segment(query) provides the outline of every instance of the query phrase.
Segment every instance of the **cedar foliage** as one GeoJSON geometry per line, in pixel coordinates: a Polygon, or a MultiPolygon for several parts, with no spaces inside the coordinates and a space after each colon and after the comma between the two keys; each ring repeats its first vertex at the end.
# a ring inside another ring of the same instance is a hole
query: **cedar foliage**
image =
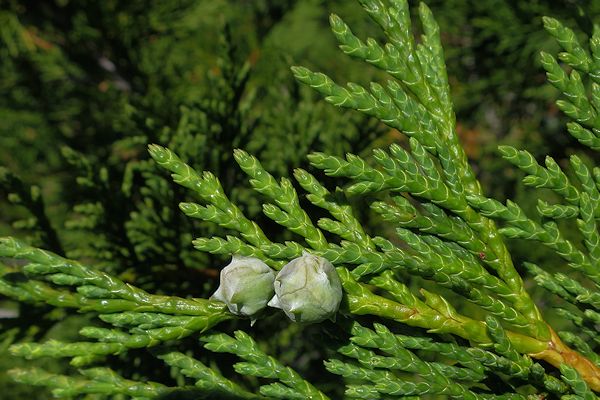
{"type": "MultiPolygon", "coordinates": [[[[165,55],[171,49],[160,44],[126,56],[138,69],[131,71],[109,60],[122,60],[117,52],[94,67],[101,75],[112,74],[98,103],[74,106],[74,114],[46,113],[56,120],[42,122],[61,127],[52,134],[79,146],[63,147],[62,154],[75,172],[84,202],[65,212],[66,232],[54,227],[38,187],[25,185],[16,175],[3,168],[2,179],[10,201],[31,213],[16,224],[32,233],[27,241],[6,237],[0,241],[2,273],[0,292],[20,302],[49,305],[32,311],[51,326],[59,309],[84,312],[78,338],[40,341],[40,334],[10,346],[11,354],[27,358],[69,358],[72,369],[54,371],[37,368],[12,369],[9,375],[18,382],[47,387],[58,397],[84,396],[262,398],[340,398],[385,398],[433,395],[467,398],[523,398],[528,395],[591,399],[600,386],[596,341],[599,240],[596,223],[600,206],[598,169],[572,155],[569,174],[550,156],[542,167],[530,153],[507,146],[499,148],[503,157],[527,174],[524,184],[553,191],[561,201],[551,204],[541,198],[532,219],[514,202],[501,203],[485,196],[459,142],[438,26],[426,5],[417,8],[423,35],[415,42],[407,2],[363,0],[363,7],[384,33],[385,42],[357,38],[341,18],[333,15],[329,22],[343,52],[381,69],[372,76],[382,83],[338,85],[326,75],[299,66],[292,69],[297,80],[317,90],[331,104],[360,111],[343,117],[309,101],[296,115],[282,115],[276,107],[262,119],[306,133],[280,157],[273,156],[287,139],[260,125],[249,84],[252,64],[238,61],[229,29],[224,28],[218,73],[206,76],[215,94],[193,93],[184,85],[146,85],[144,68],[157,68],[147,57],[165,55]],[[272,312],[253,331],[218,302],[207,300],[210,282],[225,259],[234,254],[258,257],[277,270],[306,250],[334,262],[344,285],[345,299],[337,322],[299,328],[272,312]],[[554,332],[531,297],[505,243],[510,238],[534,241],[531,246],[544,246],[577,273],[524,262],[540,286],[563,299],[558,314],[576,329],[554,332]],[[291,368],[301,350],[313,347],[308,341],[294,340],[291,357],[280,350],[295,336],[313,333],[329,337],[314,347],[328,374],[315,385],[291,368]],[[344,150],[363,149],[384,130],[377,120],[411,138],[403,146],[396,144],[342,157],[344,150]],[[73,135],[79,123],[110,132],[105,151],[86,157],[86,136],[73,135]],[[322,138],[312,125],[318,116],[337,122],[316,153],[300,158],[322,138]],[[93,111],[114,106],[115,119],[105,120],[93,111]],[[151,160],[139,158],[140,147],[149,141],[163,144],[149,146],[151,160]],[[275,328],[278,336],[263,347],[256,340],[275,328]],[[566,238],[569,221],[578,229],[574,239],[566,238]],[[216,141],[224,149],[247,148],[223,153],[210,147],[216,141]],[[287,178],[287,164],[301,165],[287,178]],[[130,129],[136,133],[117,140],[121,131],[130,129]],[[171,171],[175,186],[157,166],[171,171]],[[85,115],[93,120],[79,121],[72,115],[85,115]],[[197,338],[210,353],[197,350],[197,338]],[[169,98],[185,98],[174,107],[169,98]],[[343,389],[333,375],[343,376],[343,389]],[[153,95],[171,89],[172,95],[153,95]]],[[[546,18],[545,27],[562,48],[560,66],[552,54],[542,53],[541,60],[550,82],[565,96],[556,104],[571,121],[566,125],[571,136],[594,151],[599,148],[600,33],[596,29],[587,46],[556,19],[546,18]]],[[[64,58],[64,69],[46,71],[45,91],[63,74],[71,85],[58,85],[57,101],[82,88],[70,78],[90,79],[89,72],[66,62],[83,56],[54,49],[43,56],[64,58]]],[[[107,34],[128,41],[170,30],[185,37],[186,29],[180,18],[156,20],[170,11],[158,5],[148,11],[146,31],[107,34]]],[[[38,38],[5,13],[25,47],[8,49],[40,68],[47,64],[29,46],[41,46],[38,38]]],[[[106,9],[88,10],[99,25],[115,4],[107,3],[106,9]]],[[[93,29],[85,37],[63,38],[75,54],[93,29]]],[[[6,326],[6,344],[24,334],[22,329],[6,326]]],[[[298,87],[288,101],[301,103],[310,96],[298,87]]],[[[185,9],[187,18],[201,7],[191,2],[185,9]]],[[[70,21],[86,21],[75,6],[70,21]]],[[[119,28],[108,18],[98,30],[119,28]]]]}

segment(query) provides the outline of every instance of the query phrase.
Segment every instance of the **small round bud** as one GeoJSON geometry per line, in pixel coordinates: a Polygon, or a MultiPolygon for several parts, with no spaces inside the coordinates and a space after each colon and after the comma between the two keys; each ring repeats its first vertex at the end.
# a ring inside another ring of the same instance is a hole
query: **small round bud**
{"type": "Polygon", "coordinates": [[[264,308],[274,292],[273,288],[273,284],[275,277],[275,271],[260,260],[252,257],[236,256],[234,255],[230,264],[223,268],[220,274],[220,285],[216,292],[211,296],[211,299],[223,301],[226,304],[231,313],[243,316],[252,316],[260,311],[264,308]]]}
{"type": "Polygon", "coordinates": [[[320,322],[326,319],[334,317],[339,307],[342,297],[342,289],[339,277],[333,265],[324,258],[306,253],[286,264],[277,275],[274,285],[275,289],[275,296],[269,301],[268,306],[282,309],[292,321],[306,323],[320,322]]]}

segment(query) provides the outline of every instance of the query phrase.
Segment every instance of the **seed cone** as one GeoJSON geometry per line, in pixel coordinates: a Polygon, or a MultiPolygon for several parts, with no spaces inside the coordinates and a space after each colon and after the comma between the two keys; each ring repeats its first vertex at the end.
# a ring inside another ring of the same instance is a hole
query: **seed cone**
{"type": "Polygon", "coordinates": [[[306,253],[302,256],[293,260],[284,266],[275,279],[274,287],[276,295],[269,301],[268,306],[282,309],[293,322],[309,323],[320,322],[329,318],[333,319],[339,307],[342,296],[342,289],[340,279],[333,265],[326,259],[306,253]]]}
{"type": "Polygon", "coordinates": [[[251,257],[233,256],[231,263],[222,269],[220,276],[220,286],[210,298],[224,302],[231,313],[242,316],[252,317],[266,307],[268,301],[274,293],[273,284],[275,277],[275,273],[272,269],[259,259],[251,257]]]}

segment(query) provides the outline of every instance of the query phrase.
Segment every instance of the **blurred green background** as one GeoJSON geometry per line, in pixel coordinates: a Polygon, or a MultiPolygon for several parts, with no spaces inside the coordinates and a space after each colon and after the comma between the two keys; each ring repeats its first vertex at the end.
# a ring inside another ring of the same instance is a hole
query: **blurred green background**
{"type": "MultiPolygon", "coordinates": [[[[150,162],[144,147],[150,142],[168,146],[198,170],[209,170],[219,176],[227,193],[277,241],[290,237],[260,213],[260,198],[252,193],[232,158],[232,148],[241,147],[256,155],[275,176],[288,176],[295,167],[307,167],[306,153],[315,150],[339,155],[348,152],[367,155],[370,148],[404,140],[398,132],[359,114],[334,108],[294,81],[288,67],[299,64],[326,73],[339,82],[351,81],[361,83],[384,78],[381,73],[338,52],[328,25],[328,15],[333,12],[341,16],[359,37],[383,38],[356,2],[344,0],[166,1],[89,1],[81,0],[19,1],[3,0],[0,8],[0,234],[24,237],[36,245],[89,262],[151,292],[206,297],[217,287],[218,267],[228,260],[196,253],[190,243],[194,236],[223,235],[222,229],[181,217],[176,205],[188,196],[150,162]]],[[[440,25],[458,123],[457,130],[488,195],[501,200],[513,198],[527,210],[535,207],[535,200],[517,184],[521,176],[494,152],[498,143],[525,147],[539,159],[548,153],[561,162],[580,147],[565,133],[564,118],[553,105],[558,93],[546,83],[538,58],[539,49],[555,54],[559,49],[542,27],[542,15],[556,17],[584,38],[600,14],[600,1],[437,0],[427,2],[440,25]]],[[[6,348],[13,341],[76,338],[78,327],[90,323],[90,318],[43,306],[21,305],[0,298],[0,307],[6,314],[17,313],[18,318],[0,318],[0,389],[4,399],[47,398],[50,394],[12,385],[1,372],[22,362],[7,355],[6,348]]],[[[251,331],[276,356],[322,387],[333,386],[320,364],[327,350],[310,343],[311,327],[300,329],[274,316],[251,331]],[[274,338],[268,334],[275,326],[279,333],[274,338]]],[[[111,366],[128,374],[173,383],[178,377],[167,375],[150,356],[132,353],[131,359],[109,360],[111,366]]],[[[517,263],[525,257],[540,264],[548,261],[546,252],[533,254],[517,242],[512,244],[517,263]]],[[[72,368],[53,361],[45,368],[61,370],[72,368]]],[[[413,29],[417,35],[420,28],[415,17],[413,29]]],[[[226,369],[227,359],[217,361],[226,369]]],[[[192,342],[179,345],[197,347],[192,342]]]]}

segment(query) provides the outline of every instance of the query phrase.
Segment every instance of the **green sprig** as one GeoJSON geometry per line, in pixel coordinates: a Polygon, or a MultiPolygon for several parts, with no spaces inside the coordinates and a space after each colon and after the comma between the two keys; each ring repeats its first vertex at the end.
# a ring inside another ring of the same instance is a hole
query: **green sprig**
{"type": "Polygon", "coordinates": [[[234,382],[225,378],[213,369],[205,365],[194,358],[178,352],[170,352],[157,356],[167,364],[180,370],[183,375],[195,380],[194,385],[204,393],[221,398],[254,399],[262,399],[263,397],[253,394],[234,382]]]}
{"type": "Polygon", "coordinates": [[[222,333],[216,334],[208,334],[201,337],[205,348],[214,352],[226,352],[236,355],[246,361],[234,364],[234,369],[241,374],[279,380],[284,385],[269,385],[261,386],[260,391],[262,395],[283,399],[293,392],[306,399],[325,400],[329,398],[291,369],[281,364],[278,360],[269,356],[259,349],[255,341],[247,334],[242,331],[235,331],[235,338],[222,333]]]}

